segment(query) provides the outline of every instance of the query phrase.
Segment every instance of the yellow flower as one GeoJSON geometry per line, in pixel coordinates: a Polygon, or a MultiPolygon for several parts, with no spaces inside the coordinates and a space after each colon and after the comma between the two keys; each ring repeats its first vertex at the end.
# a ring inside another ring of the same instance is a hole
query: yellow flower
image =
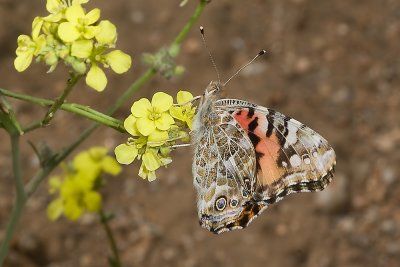
{"type": "Polygon", "coordinates": [[[192,103],[189,101],[193,99],[193,95],[189,92],[185,91],[179,91],[177,94],[177,99],[178,105],[170,107],[170,113],[172,117],[186,123],[190,130],[192,129],[192,124],[193,118],[195,114],[196,108],[192,107],[192,103]]]}
{"type": "MultiPolygon", "coordinates": [[[[46,10],[51,14],[46,17],[42,18],[45,20],[51,22],[56,22],[60,21],[63,17],[63,14],[68,7],[68,3],[64,0],[47,0],[46,5],[46,10]]],[[[71,6],[72,5],[78,5],[87,3],[90,0],[72,0],[71,6]]]]}
{"type": "Polygon", "coordinates": [[[40,30],[43,24],[43,20],[37,17],[34,20],[32,24],[32,37],[25,35],[20,35],[17,40],[18,48],[17,46],[16,53],[17,57],[14,61],[14,66],[18,72],[21,72],[28,68],[32,61],[33,57],[38,55],[44,47],[46,43],[46,38],[44,35],[40,35],[40,30]]]}
{"type": "Polygon", "coordinates": [[[152,133],[157,130],[166,131],[174,124],[174,120],[168,112],[174,102],[171,96],[165,93],[161,92],[157,92],[153,97],[151,103],[147,98],[143,98],[133,104],[131,108],[132,115],[136,119],[135,123],[137,129],[140,134],[144,136],[148,136],[152,133]]]}
{"type": "MultiPolygon", "coordinates": [[[[167,141],[169,137],[168,135],[168,131],[161,131],[157,129],[156,129],[148,135],[146,140],[145,141],[146,143],[150,143],[150,145],[156,144],[156,146],[159,146],[165,143],[166,139],[167,141]]],[[[142,134],[138,131],[137,127],[137,123],[138,119],[134,116],[133,115],[129,115],[127,119],[125,119],[124,124],[124,126],[128,133],[135,137],[138,136],[142,136],[142,134]]]]}
{"type": "MultiPolygon", "coordinates": [[[[102,198],[98,192],[94,190],[94,181],[91,181],[81,172],[73,174],[69,174],[57,187],[60,193],[58,198],[57,198],[50,203],[47,209],[48,217],[53,221],[57,219],[63,214],[67,218],[73,221],[79,219],[82,214],[86,211],[95,212],[100,210],[102,198]]],[[[54,187],[55,178],[49,181],[54,187]]]]}
{"type": "Polygon", "coordinates": [[[142,157],[142,163],[139,170],[139,176],[143,178],[144,179],[148,179],[150,182],[155,180],[157,178],[155,172],[156,170],[162,166],[165,166],[172,162],[171,158],[163,156],[158,149],[150,148],[148,148],[142,157]]]}
{"type": "Polygon", "coordinates": [[[155,171],[151,171],[146,168],[144,163],[142,163],[140,167],[138,175],[142,178],[144,179],[148,179],[149,182],[156,180],[157,177],[156,176],[155,171]]]}
{"type": "Polygon", "coordinates": [[[130,56],[120,50],[109,51],[116,46],[117,32],[116,26],[107,20],[99,21],[100,17],[100,9],[96,8],[87,13],[81,5],[86,3],[90,0],[47,0],[46,5],[46,9],[50,14],[45,17],[36,17],[32,24],[32,37],[25,35],[18,36],[18,47],[16,51],[17,56],[14,62],[15,69],[20,72],[24,71],[31,63],[34,57],[39,61],[44,61],[50,68],[48,72],[52,72],[61,60],[77,74],[86,75],[86,84],[92,88],[99,92],[104,90],[107,84],[107,78],[105,73],[100,67],[110,68],[119,75],[128,71],[132,64],[132,60],[130,56]]]}
{"type": "Polygon", "coordinates": [[[74,158],[72,166],[64,168],[64,179],[57,176],[49,178],[49,192],[52,194],[58,194],[58,197],[53,200],[49,205],[47,209],[48,217],[52,220],[56,220],[62,215],[71,220],[77,220],[85,212],[95,212],[100,211],[102,199],[100,194],[97,190],[101,184],[100,175],[102,172],[117,175],[121,170],[121,168],[114,158],[107,155],[107,149],[103,147],[94,147],[86,151],[81,152],[74,158]]]}
{"type": "MultiPolygon", "coordinates": [[[[98,63],[103,63],[106,67],[110,66],[112,70],[118,74],[122,74],[130,69],[132,62],[131,57],[125,53],[119,50],[115,50],[105,55],[96,55],[92,54],[90,58],[95,58],[91,64],[91,67],[86,77],[86,84],[94,89],[99,92],[104,90],[107,84],[107,78],[103,70],[99,66],[98,68],[98,63]]],[[[85,54],[81,54],[84,56],[88,55],[88,53],[92,52],[92,46],[86,43],[85,47],[87,48],[77,49],[79,54],[84,52],[82,51],[86,51],[85,54]]],[[[72,45],[72,50],[76,42],[81,42],[81,40],[75,41],[72,45]]],[[[87,42],[90,40],[83,40],[87,42]]]]}
{"type": "Polygon", "coordinates": [[[65,13],[65,17],[67,21],[60,24],[58,28],[58,34],[61,39],[65,42],[72,42],[82,37],[86,39],[90,39],[94,38],[99,31],[99,26],[90,26],[99,20],[100,14],[100,9],[96,8],[92,10],[86,14],[83,8],[78,4],[67,7],[65,13]]]}
{"type": "Polygon", "coordinates": [[[80,153],[74,158],[73,163],[74,168],[77,172],[81,172],[92,180],[96,179],[100,173],[104,172],[113,175],[118,175],[121,171],[121,167],[113,157],[107,155],[108,149],[104,147],[93,147],[88,150],[84,151],[80,153]]]}
{"type": "Polygon", "coordinates": [[[184,142],[189,140],[188,127],[192,128],[192,122],[195,110],[190,102],[193,98],[191,93],[184,91],[180,91],[177,95],[178,106],[174,107],[172,97],[166,93],[158,92],[153,96],[151,103],[148,99],[143,98],[132,104],[131,113],[124,121],[124,127],[127,132],[133,136],[129,138],[127,143],[118,145],[114,151],[118,162],[122,164],[130,164],[136,159],[142,161],[139,171],[139,176],[150,181],[154,181],[157,177],[155,171],[161,167],[169,164],[173,161],[169,156],[173,145],[178,139],[184,142]],[[183,122],[176,125],[173,117],[183,122]]]}

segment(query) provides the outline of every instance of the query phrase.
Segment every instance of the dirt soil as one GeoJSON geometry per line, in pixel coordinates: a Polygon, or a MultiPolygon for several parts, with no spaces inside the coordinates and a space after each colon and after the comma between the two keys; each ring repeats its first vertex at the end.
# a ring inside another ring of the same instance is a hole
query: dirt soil
{"type": "MultiPolygon", "coordinates": [[[[201,95],[206,85],[217,77],[196,28],[204,25],[209,45],[224,81],[262,48],[270,51],[269,56],[260,58],[231,81],[228,87],[229,96],[249,101],[278,110],[308,125],[327,138],[337,153],[336,177],[325,192],[295,194],[270,207],[246,229],[215,235],[199,227],[196,211],[196,198],[191,175],[191,148],[183,148],[174,152],[174,161],[169,167],[158,172],[158,179],[152,184],[137,177],[138,165],[127,166],[119,177],[110,177],[103,191],[105,208],[116,213],[111,225],[115,233],[124,266],[182,266],[189,267],[212,266],[308,266],[312,267],[357,266],[400,266],[400,0],[329,1],[309,0],[256,0],[250,1],[214,0],[208,6],[183,46],[177,62],[187,68],[184,76],[167,81],[158,75],[116,113],[118,119],[125,119],[133,102],[161,90],[174,94],[182,88],[201,95]]],[[[106,257],[111,252],[104,233],[95,215],[87,215],[75,223],[62,219],[55,223],[47,219],[45,210],[50,199],[45,182],[29,201],[12,244],[5,266],[42,267],[107,266],[106,257]]],[[[177,7],[180,1],[108,0],[92,0],[88,6],[102,8],[102,18],[111,20],[119,28],[118,47],[134,57],[134,67],[125,75],[109,74],[109,83],[105,93],[98,94],[81,83],[68,100],[103,111],[146,69],[140,59],[142,52],[154,52],[174,38],[195,8],[198,0],[192,0],[183,8],[177,7]]],[[[46,74],[46,66],[34,64],[22,74],[12,69],[17,35],[30,33],[31,22],[36,15],[45,15],[44,1],[22,1],[0,0],[0,87],[41,97],[53,99],[61,93],[66,80],[66,68],[60,65],[54,73],[46,74]]],[[[38,144],[43,141],[56,150],[73,140],[91,122],[60,111],[50,126],[23,136],[23,172],[27,182],[39,165],[27,141],[38,144]]],[[[14,199],[9,141],[4,131],[0,131],[0,241],[3,237],[14,199]]],[[[95,145],[105,145],[112,148],[126,140],[127,136],[110,129],[101,128],[83,144],[82,149],[95,145]]],[[[45,109],[12,100],[19,119],[25,124],[44,115],[45,109]]]]}

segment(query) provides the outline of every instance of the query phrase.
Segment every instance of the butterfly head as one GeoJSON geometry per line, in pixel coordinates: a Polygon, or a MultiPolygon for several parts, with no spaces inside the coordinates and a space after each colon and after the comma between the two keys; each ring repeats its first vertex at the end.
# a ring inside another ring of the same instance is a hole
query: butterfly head
{"type": "Polygon", "coordinates": [[[209,85],[207,86],[205,90],[204,95],[206,98],[212,96],[218,95],[223,89],[224,86],[223,83],[222,83],[218,81],[211,81],[209,85]]]}

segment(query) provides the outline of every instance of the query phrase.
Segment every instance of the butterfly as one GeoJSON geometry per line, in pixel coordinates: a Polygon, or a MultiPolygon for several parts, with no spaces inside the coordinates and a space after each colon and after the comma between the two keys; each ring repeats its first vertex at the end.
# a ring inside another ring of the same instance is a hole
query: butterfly
{"type": "Polygon", "coordinates": [[[197,196],[198,213],[200,225],[210,231],[217,234],[231,230],[245,228],[262,212],[270,205],[279,201],[290,193],[321,191],[329,184],[333,176],[336,159],[335,152],[325,139],[310,128],[296,120],[271,109],[256,105],[242,100],[221,98],[221,92],[225,86],[220,82],[211,82],[206,89],[202,97],[196,114],[193,121],[192,138],[192,144],[194,148],[194,156],[192,170],[197,196]]]}

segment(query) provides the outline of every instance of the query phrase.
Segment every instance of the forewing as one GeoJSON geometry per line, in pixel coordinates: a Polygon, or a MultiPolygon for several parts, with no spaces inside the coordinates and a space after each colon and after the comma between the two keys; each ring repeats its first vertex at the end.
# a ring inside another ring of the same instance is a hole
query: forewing
{"type": "Polygon", "coordinates": [[[231,99],[223,99],[216,102],[216,106],[230,112],[235,119],[247,133],[254,146],[257,160],[256,170],[257,183],[254,198],[269,204],[276,202],[288,194],[296,192],[318,191],[322,190],[328,185],[331,180],[336,161],[335,152],[324,138],[308,127],[301,123],[276,111],[255,105],[244,101],[231,99]]]}

